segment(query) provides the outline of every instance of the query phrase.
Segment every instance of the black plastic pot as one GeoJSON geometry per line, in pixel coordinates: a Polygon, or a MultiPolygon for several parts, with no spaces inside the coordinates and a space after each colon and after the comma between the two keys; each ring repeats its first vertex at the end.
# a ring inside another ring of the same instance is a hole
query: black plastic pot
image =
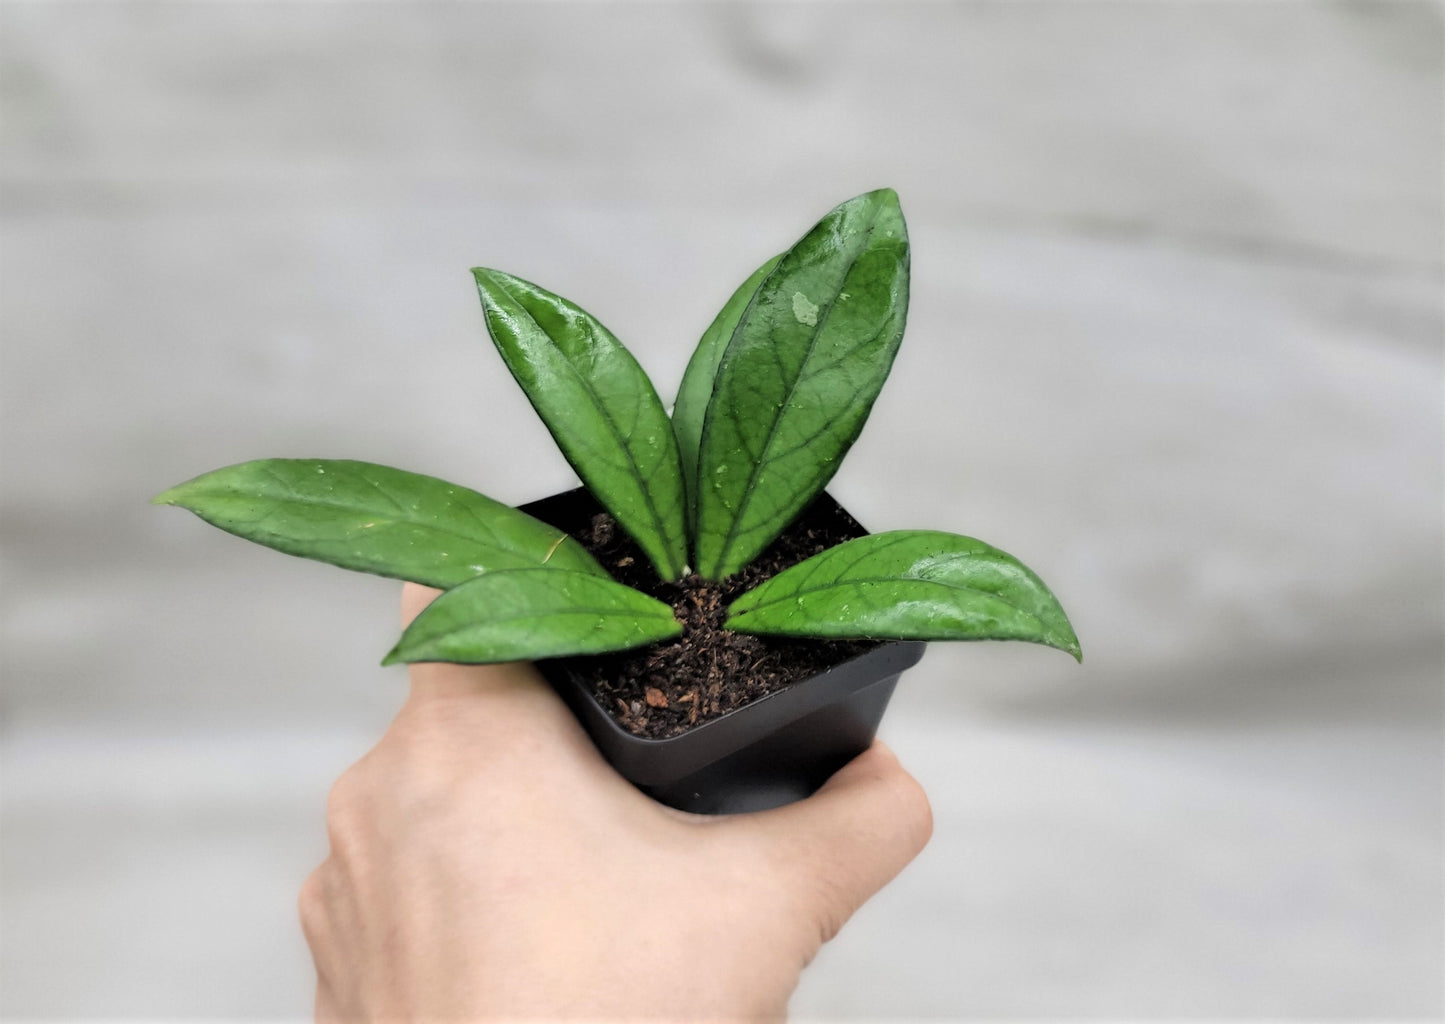
{"type": "MultiPolygon", "coordinates": [[[[886,642],[827,670],[669,739],[648,739],[629,734],[594,698],[589,686],[569,670],[567,660],[538,661],[538,667],[575,714],[606,759],[629,781],[662,803],[696,813],[737,813],[767,809],[805,798],[872,742],[901,672],[919,662],[926,645],[919,641],[886,642]]],[[[521,506],[522,511],[571,532],[598,508],[589,493],[580,488],[521,506]]],[[[844,517],[859,537],[867,532],[826,493],[803,515],[820,514],[844,517]]]]}

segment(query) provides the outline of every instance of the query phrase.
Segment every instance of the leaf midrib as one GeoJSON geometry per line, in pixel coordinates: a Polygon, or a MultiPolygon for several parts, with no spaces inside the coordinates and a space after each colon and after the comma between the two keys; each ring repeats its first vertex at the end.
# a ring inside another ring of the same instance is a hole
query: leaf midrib
{"type": "MultiPolygon", "coordinates": [[[[838,290],[830,300],[822,318],[811,335],[798,372],[790,383],[785,397],[772,421],[758,457],[754,462],[737,510],[732,517],[713,569],[719,574],[739,533],[739,527],[756,491],[756,481],[783,419],[815,349],[837,305],[842,288],[866,249],[877,223],[876,212],[866,230],[861,244],[849,261],[838,290]]],[[[756,302],[756,293],[753,302],[739,322],[729,340],[728,347],[736,340],[748,313],[752,312],[756,302]]],[[[759,286],[758,293],[782,265],[782,260],[759,286]]]]}
{"type": "Polygon", "coordinates": [[[630,446],[595,389],[547,331],[512,291],[507,283],[499,281],[501,290],[533,323],[541,333],[549,338],[562,356],[562,361],[587,395],[621,448],[632,471],[632,476],[639,484],[639,490],[657,536],[663,541],[662,545],[668,558],[668,574],[676,573],[680,567],[674,564],[673,539],[666,527],[654,501],[648,484],[651,479],[643,473],[630,446]]]}
{"type": "MultiPolygon", "coordinates": [[[[626,619],[639,624],[664,621],[661,612],[650,614],[612,608],[600,608],[569,606],[562,609],[524,611],[508,615],[490,616],[484,621],[471,622],[461,626],[444,630],[423,638],[427,643],[470,630],[481,629],[522,619],[578,614],[612,618],[626,619]]],[[[676,623],[675,616],[670,621],[676,623]]],[[[677,623],[680,630],[682,624],[677,623]]]]}
{"type": "MultiPolygon", "coordinates": [[[[853,396],[848,403],[833,419],[827,421],[805,439],[786,450],[771,457],[770,462],[775,464],[808,448],[826,435],[836,438],[841,435],[829,432],[865,399],[860,389],[853,389],[853,396]]],[[[819,461],[812,468],[806,486],[796,489],[800,491],[812,491],[817,485],[819,480],[830,476],[834,471],[833,465],[819,461]]],[[[735,539],[770,528],[768,523],[765,521],[745,529],[737,529],[735,539]]],[[[883,333],[881,329],[868,340],[873,341],[883,333]]]]}
{"type": "MultiPolygon", "coordinates": [[[[475,535],[413,519],[399,518],[378,513],[374,518],[373,522],[394,525],[407,525],[445,536],[450,536],[486,547],[494,548],[524,557],[530,557],[527,553],[494,541],[481,540],[475,535]]],[[[264,513],[252,521],[253,524],[262,524],[276,512],[281,504],[287,503],[328,510],[348,512],[359,516],[370,514],[356,510],[356,506],[338,502],[295,497],[267,498],[270,504],[264,513]]],[[[221,492],[210,492],[214,495],[247,499],[250,495],[221,492]]],[[[564,543],[568,534],[562,533],[564,543]]]]}
{"type": "Polygon", "coordinates": [[[1044,629],[1049,629],[1042,617],[991,591],[965,585],[903,576],[871,576],[854,578],[843,581],[795,590],[782,597],[761,602],[753,607],[736,613],[738,618],[769,608],[784,604],[802,596],[864,583],[902,583],[943,588],[950,591],[960,591],[977,594],[992,598],[1027,617],[1044,629]]]}

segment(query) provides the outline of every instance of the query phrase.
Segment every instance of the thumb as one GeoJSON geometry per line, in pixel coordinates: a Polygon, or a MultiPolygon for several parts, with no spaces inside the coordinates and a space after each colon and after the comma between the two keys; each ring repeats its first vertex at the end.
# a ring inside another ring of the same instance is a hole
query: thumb
{"type": "Polygon", "coordinates": [[[400,615],[403,630],[437,597],[441,595],[441,590],[411,582],[404,582],[402,590],[400,615]]]}
{"type": "MultiPolygon", "coordinates": [[[[550,690],[529,663],[517,662],[489,665],[474,665],[423,662],[409,665],[412,702],[490,692],[521,692],[536,695],[540,700],[554,699],[550,690]]],[[[401,624],[404,629],[443,591],[407,581],[403,586],[401,598],[401,624]]]]}
{"type": "MultiPolygon", "coordinates": [[[[471,710],[480,712],[488,728],[503,730],[513,736],[527,736],[553,751],[556,759],[582,766],[593,780],[604,779],[606,785],[629,792],[631,798],[643,799],[641,794],[611,770],[568,707],[529,661],[479,665],[423,662],[408,665],[411,684],[410,695],[397,721],[404,721],[410,713],[440,704],[448,706],[451,722],[460,697],[471,710]]],[[[407,581],[401,594],[401,623],[405,629],[442,591],[407,581]]],[[[476,741],[481,727],[475,719],[467,727],[471,743],[476,741]]]]}
{"type": "Polygon", "coordinates": [[[879,741],[836,773],[816,794],[795,804],[737,819],[737,824],[762,831],[764,842],[776,851],[781,868],[794,891],[803,894],[806,909],[814,913],[822,942],[828,942],[859,907],[891,880],[923,849],[932,834],[932,813],[926,793],[885,744],[879,741]]]}

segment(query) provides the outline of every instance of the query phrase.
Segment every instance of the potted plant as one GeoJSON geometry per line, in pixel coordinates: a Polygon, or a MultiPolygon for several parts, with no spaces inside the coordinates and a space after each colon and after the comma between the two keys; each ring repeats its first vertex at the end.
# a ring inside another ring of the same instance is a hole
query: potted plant
{"type": "Polygon", "coordinates": [[[360,461],[264,459],[210,472],[160,494],[155,503],[183,506],[222,529],[281,551],[444,590],[404,632],[383,662],[536,660],[611,762],[635,784],[675,807],[708,812],[757,809],[804,796],[871,741],[899,673],[919,660],[926,640],[1010,639],[1045,644],[1080,657],[1079,643],[1060,605],[1043,582],[1017,559],[976,539],[937,531],[866,532],[823,491],[866,421],[903,337],[909,290],[909,242],[896,193],[883,188],[834,208],[786,252],[768,261],[739,287],[704,333],[686,369],[671,417],[636,360],[604,326],[573,303],[510,274],[474,269],[491,340],[585,486],[517,509],[442,480],[360,461]]]}

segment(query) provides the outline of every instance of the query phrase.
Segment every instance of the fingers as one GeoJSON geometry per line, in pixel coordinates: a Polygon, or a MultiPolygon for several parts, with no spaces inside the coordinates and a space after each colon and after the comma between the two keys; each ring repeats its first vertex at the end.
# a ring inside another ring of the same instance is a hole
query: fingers
{"type": "Polygon", "coordinates": [[[443,591],[412,582],[404,582],[401,597],[401,624],[403,629],[407,628],[426,606],[430,604],[443,591]]]}
{"type": "MultiPolygon", "coordinates": [[[[476,741],[479,725],[517,737],[551,736],[556,758],[565,756],[595,772],[603,761],[563,701],[529,661],[482,665],[467,665],[447,663],[417,663],[408,665],[412,690],[397,721],[426,730],[462,731],[476,741]]],[[[401,594],[401,620],[405,627],[442,591],[407,582],[401,594]]]]}
{"type": "Polygon", "coordinates": [[[827,942],[859,907],[900,872],[923,849],[932,833],[932,811],[923,789],[880,740],[838,772],[817,793],[803,801],[771,811],[735,819],[738,827],[758,829],[784,875],[784,883],[803,896],[819,927],[821,941],[827,942]]]}
{"type": "MultiPolygon", "coordinates": [[[[472,695],[485,692],[528,691],[547,690],[546,685],[529,663],[517,662],[492,665],[462,665],[446,663],[417,663],[409,666],[411,682],[411,698],[413,702],[430,699],[472,695]]],[[[401,598],[401,623],[404,629],[443,591],[407,581],[403,586],[401,598]]]]}
{"type": "MultiPolygon", "coordinates": [[[[513,770],[534,779],[566,774],[571,792],[591,785],[605,788],[608,800],[620,794],[630,804],[653,805],[611,769],[556,692],[529,661],[485,665],[418,663],[408,665],[412,691],[378,749],[392,757],[390,774],[397,775],[395,759],[414,764],[420,761],[454,758],[451,771],[460,762],[474,770],[494,770],[504,761],[513,770]]],[[[407,582],[400,597],[402,626],[410,624],[441,591],[407,582]]]]}

